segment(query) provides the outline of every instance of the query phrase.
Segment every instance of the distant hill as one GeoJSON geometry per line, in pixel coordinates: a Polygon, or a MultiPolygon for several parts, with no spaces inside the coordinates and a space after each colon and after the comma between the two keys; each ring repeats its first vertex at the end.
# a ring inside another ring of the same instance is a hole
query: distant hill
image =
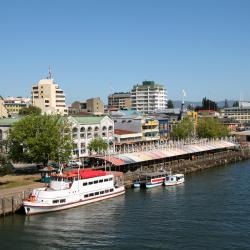
{"type": "MultiPolygon", "coordinates": [[[[202,104],[201,102],[193,101],[194,102],[190,101],[185,101],[185,106],[188,106],[190,104],[195,107],[197,106],[201,106],[202,104]]],[[[180,108],[181,106],[182,101],[180,100],[173,100],[173,104],[175,108],[180,108]]],[[[219,108],[223,108],[224,106],[225,101],[220,101],[216,102],[219,108]]],[[[237,100],[228,100],[228,103],[229,107],[232,107],[233,103],[237,100]]]]}

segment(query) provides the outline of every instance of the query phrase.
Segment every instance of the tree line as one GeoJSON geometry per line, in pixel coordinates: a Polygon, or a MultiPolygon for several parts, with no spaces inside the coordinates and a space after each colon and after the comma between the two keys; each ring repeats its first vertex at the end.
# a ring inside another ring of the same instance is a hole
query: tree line
{"type": "Polygon", "coordinates": [[[194,137],[203,138],[220,138],[224,137],[229,136],[229,131],[226,125],[222,124],[218,119],[214,118],[203,118],[199,119],[197,124],[194,123],[189,117],[185,117],[182,121],[175,126],[173,128],[171,134],[171,138],[175,140],[180,139],[185,139],[194,137]]]}

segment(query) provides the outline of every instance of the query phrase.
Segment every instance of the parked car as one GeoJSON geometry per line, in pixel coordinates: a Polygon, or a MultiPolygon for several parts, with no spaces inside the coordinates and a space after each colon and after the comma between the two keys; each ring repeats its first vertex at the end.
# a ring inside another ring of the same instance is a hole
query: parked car
{"type": "Polygon", "coordinates": [[[82,165],[82,163],[80,161],[72,160],[70,161],[69,161],[67,165],[70,167],[81,167],[82,165]]]}

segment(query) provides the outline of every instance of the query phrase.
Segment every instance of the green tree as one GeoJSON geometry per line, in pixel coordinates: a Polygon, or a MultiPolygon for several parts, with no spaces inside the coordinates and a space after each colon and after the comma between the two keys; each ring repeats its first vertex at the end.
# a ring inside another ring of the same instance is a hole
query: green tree
{"type": "Polygon", "coordinates": [[[213,101],[208,99],[205,97],[204,97],[202,101],[202,109],[209,110],[218,110],[218,108],[217,103],[213,101]]]}
{"type": "Polygon", "coordinates": [[[64,162],[68,161],[70,157],[72,148],[72,141],[70,125],[67,119],[59,116],[39,115],[31,115],[23,118],[17,122],[12,126],[8,137],[9,157],[14,161],[31,162],[42,163],[46,166],[49,160],[64,162]]]}
{"type": "Polygon", "coordinates": [[[19,115],[27,116],[25,115],[40,115],[41,113],[41,109],[38,107],[32,106],[28,106],[30,107],[25,107],[21,109],[20,108],[19,115]]]}
{"type": "Polygon", "coordinates": [[[99,152],[103,150],[106,150],[108,147],[108,145],[106,141],[99,137],[100,138],[96,138],[92,140],[91,141],[88,146],[88,149],[91,151],[99,152]]]}
{"type": "Polygon", "coordinates": [[[239,103],[240,102],[236,101],[233,103],[233,107],[239,107],[239,103]]]}
{"type": "Polygon", "coordinates": [[[0,176],[4,176],[4,175],[13,173],[13,168],[11,164],[7,158],[3,153],[0,153],[0,176]]]}
{"type": "Polygon", "coordinates": [[[229,132],[226,126],[222,124],[217,120],[219,119],[209,118],[201,118],[203,119],[199,119],[197,127],[197,133],[198,137],[203,138],[219,138],[224,137],[229,135],[229,132]]]}
{"type": "Polygon", "coordinates": [[[185,139],[192,136],[192,135],[194,131],[194,124],[190,118],[189,117],[185,117],[180,123],[175,126],[174,127],[171,133],[171,138],[174,139],[185,139]]]}
{"type": "Polygon", "coordinates": [[[229,108],[228,100],[226,99],[225,98],[224,104],[224,108],[229,108]]]}
{"type": "Polygon", "coordinates": [[[175,107],[174,106],[172,100],[169,99],[167,103],[167,107],[170,109],[175,107]]]}

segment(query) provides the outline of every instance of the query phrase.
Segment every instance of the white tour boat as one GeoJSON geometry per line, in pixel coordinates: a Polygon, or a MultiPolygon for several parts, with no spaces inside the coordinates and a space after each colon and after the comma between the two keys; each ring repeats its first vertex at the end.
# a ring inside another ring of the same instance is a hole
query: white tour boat
{"type": "Polygon", "coordinates": [[[54,174],[51,176],[51,180],[48,187],[34,189],[28,199],[23,201],[23,206],[27,215],[61,210],[79,206],[103,200],[124,194],[125,190],[123,182],[123,174],[120,172],[108,172],[100,170],[85,169],[83,170],[79,170],[71,171],[59,174],[54,174]]]}
{"type": "Polygon", "coordinates": [[[171,186],[180,184],[184,183],[185,179],[184,180],[184,175],[182,174],[178,174],[172,175],[173,174],[166,176],[166,178],[164,182],[164,185],[167,186],[171,186]]]}

